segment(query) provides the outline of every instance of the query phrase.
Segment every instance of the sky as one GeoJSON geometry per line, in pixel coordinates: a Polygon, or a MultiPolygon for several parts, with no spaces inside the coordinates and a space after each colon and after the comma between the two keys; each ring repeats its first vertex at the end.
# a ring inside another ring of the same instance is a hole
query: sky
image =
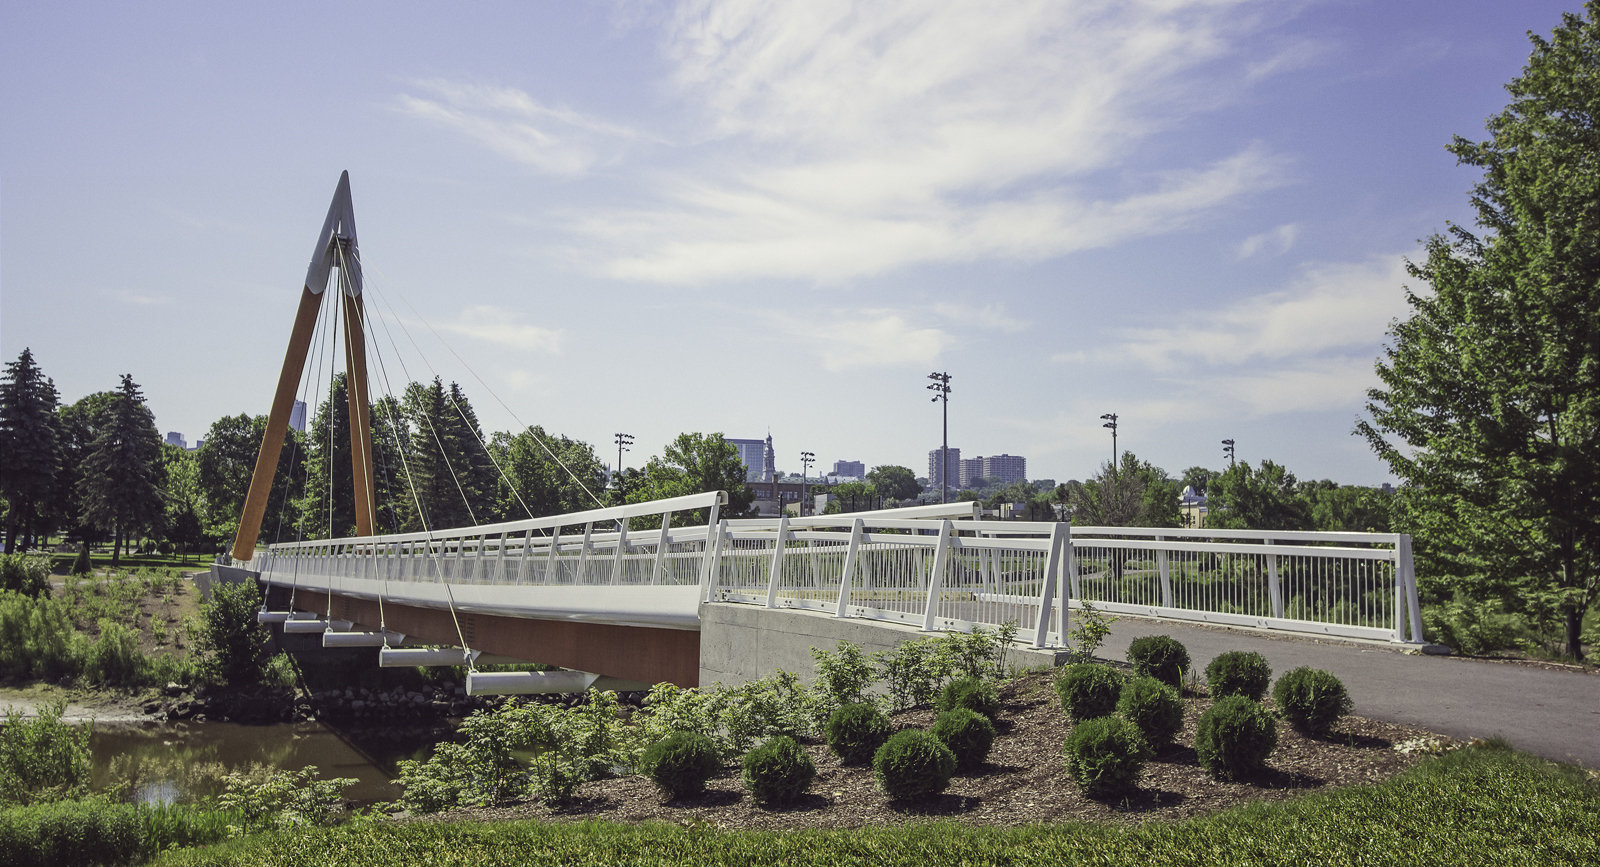
{"type": "MultiPolygon", "coordinates": [[[[29,347],[66,402],[116,387],[125,372],[141,384],[160,428],[196,440],[220,416],[268,411],[311,252],[341,171],[349,170],[373,330],[377,391],[436,376],[460,383],[490,431],[533,425],[589,442],[611,464],[617,431],[636,438],[623,464],[637,467],[683,430],[774,438],[779,469],[799,472],[799,455],[909,466],[922,476],[943,434],[926,375],[950,372],[949,443],[966,455],[1023,454],[1030,478],[1087,478],[1112,454],[1101,414],[1119,415],[1118,446],[1171,471],[1225,465],[1220,440],[1234,438],[1240,460],[1275,459],[1302,477],[1373,486],[1391,478],[1354,430],[1391,322],[1407,314],[1405,262],[1428,236],[1472,219],[1467,193],[1479,177],[1443,149],[1455,135],[1478,139],[1529,55],[1528,31],[1547,35],[1577,0],[964,2],[685,1],[251,4],[12,2],[0,6],[0,355],[9,362],[29,347]]],[[[302,388],[321,394],[333,366],[313,357],[302,388]]]]}

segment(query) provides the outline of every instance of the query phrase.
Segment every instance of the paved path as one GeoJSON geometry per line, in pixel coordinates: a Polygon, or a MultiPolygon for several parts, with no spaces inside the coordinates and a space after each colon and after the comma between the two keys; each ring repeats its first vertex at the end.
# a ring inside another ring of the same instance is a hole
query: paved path
{"type": "Polygon", "coordinates": [[[1386,645],[1318,641],[1265,635],[1257,631],[1194,626],[1173,622],[1128,617],[1117,620],[1098,657],[1123,661],[1130,641],[1144,635],[1169,634],[1184,644],[1198,670],[1223,651],[1236,650],[1258,651],[1267,657],[1276,676],[1302,665],[1325,669],[1340,677],[1355,701],[1354,713],[1370,718],[1421,727],[1460,739],[1501,736],[1517,748],[1550,759],[1600,768],[1600,675],[1452,657],[1406,654],[1386,645]]]}

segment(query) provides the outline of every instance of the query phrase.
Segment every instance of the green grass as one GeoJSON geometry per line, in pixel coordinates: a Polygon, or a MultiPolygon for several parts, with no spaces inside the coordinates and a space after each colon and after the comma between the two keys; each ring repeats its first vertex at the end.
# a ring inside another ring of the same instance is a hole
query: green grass
{"type": "Polygon", "coordinates": [[[356,825],[326,830],[281,832],[238,840],[207,849],[170,852],[156,863],[170,867],[213,865],[430,865],[635,865],[700,864],[866,865],[1133,865],[1356,864],[1369,865],[1551,865],[1600,863],[1600,783],[1579,769],[1556,765],[1495,745],[1431,759],[1389,783],[1318,794],[1287,803],[1255,805],[1177,824],[1151,824],[1136,828],[1075,824],[997,830],[918,821],[902,827],[834,832],[719,832],[702,827],[653,824],[436,823],[356,825]]]}
{"type": "MultiPolygon", "coordinates": [[[[202,571],[208,568],[216,555],[208,553],[190,553],[185,557],[175,553],[170,555],[152,554],[138,554],[123,552],[117,559],[116,570],[129,571],[140,568],[165,569],[169,568],[187,571],[202,571]]],[[[70,572],[77,555],[73,553],[51,553],[52,577],[57,579],[70,572]]],[[[101,550],[91,552],[91,566],[97,573],[112,568],[112,558],[108,545],[101,550]]]]}

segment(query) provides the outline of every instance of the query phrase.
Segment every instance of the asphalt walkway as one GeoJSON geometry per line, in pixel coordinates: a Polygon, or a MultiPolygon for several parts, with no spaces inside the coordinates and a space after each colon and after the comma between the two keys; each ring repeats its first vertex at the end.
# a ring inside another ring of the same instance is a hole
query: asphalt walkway
{"type": "Polygon", "coordinates": [[[1301,665],[1324,669],[1337,675],[1350,691],[1356,714],[1374,719],[1416,726],[1461,739],[1501,736],[1518,749],[1551,759],[1600,769],[1600,674],[1454,657],[1408,654],[1383,644],[1349,643],[1274,636],[1257,631],[1185,625],[1179,622],[1127,617],[1118,620],[1096,656],[1123,661],[1129,643],[1139,636],[1165,634],[1183,642],[1199,672],[1213,657],[1230,650],[1256,651],[1265,656],[1277,676],[1301,665]]]}

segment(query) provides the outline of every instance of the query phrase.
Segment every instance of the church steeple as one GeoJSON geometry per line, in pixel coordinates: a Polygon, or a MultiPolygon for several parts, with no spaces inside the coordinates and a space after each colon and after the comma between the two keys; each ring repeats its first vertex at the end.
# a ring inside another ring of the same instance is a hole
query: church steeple
{"type": "Polygon", "coordinates": [[[765,442],[764,464],[762,475],[762,481],[769,483],[775,481],[775,453],[772,436],[769,429],[765,442]]]}

